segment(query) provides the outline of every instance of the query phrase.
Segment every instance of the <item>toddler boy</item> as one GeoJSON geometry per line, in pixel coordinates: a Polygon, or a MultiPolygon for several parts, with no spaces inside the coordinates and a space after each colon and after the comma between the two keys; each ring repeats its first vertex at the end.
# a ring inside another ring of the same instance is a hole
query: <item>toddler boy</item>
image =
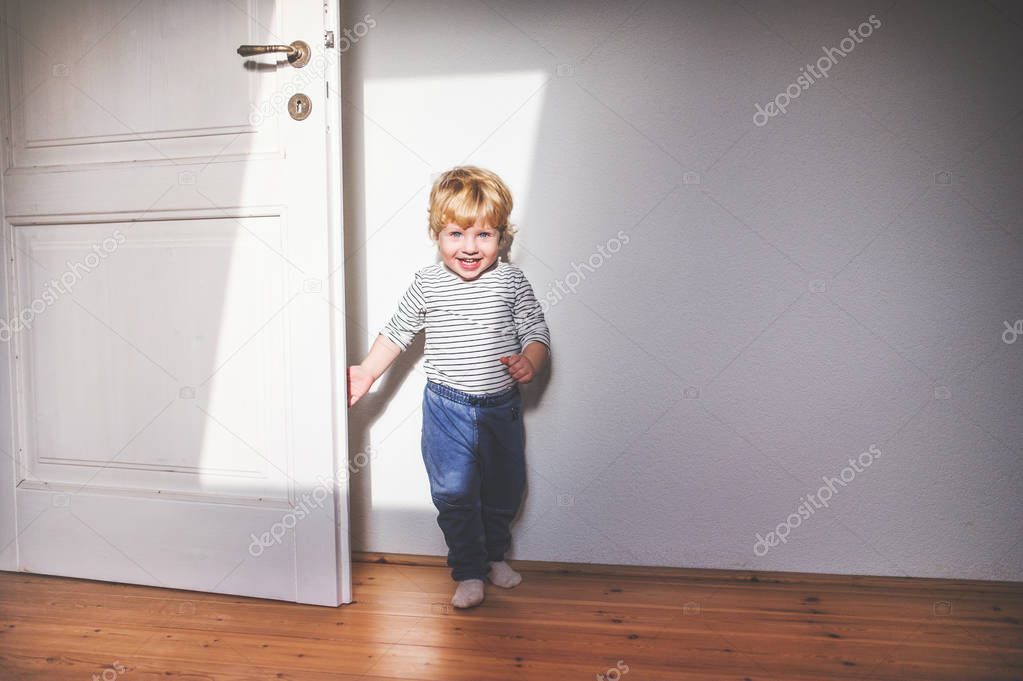
{"type": "Polygon", "coordinates": [[[520,384],[530,382],[549,357],[550,334],[541,308],[523,271],[498,256],[516,230],[507,222],[513,204],[510,190],[495,173],[472,166],[459,166],[440,175],[431,189],[428,230],[438,246],[442,262],[418,270],[396,309],[361,364],[349,367],[349,406],[354,405],[422,329],[426,329],[424,369],[428,379],[423,394],[422,454],[440,527],[448,547],[447,563],[457,587],[451,601],[456,608],[474,607],[484,600],[484,577],[496,585],[510,589],[521,582],[521,576],[503,560],[511,542],[510,525],[519,508],[526,482],[520,384]]]}

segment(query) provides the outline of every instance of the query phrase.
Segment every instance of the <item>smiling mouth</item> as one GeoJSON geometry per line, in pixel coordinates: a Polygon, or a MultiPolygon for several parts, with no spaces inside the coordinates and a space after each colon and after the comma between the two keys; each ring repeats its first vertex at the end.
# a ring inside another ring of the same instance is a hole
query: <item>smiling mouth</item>
{"type": "Polygon", "coordinates": [[[458,258],[460,261],[468,263],[473,263],[478,262],[482,259],[478,257],[474,258],[458,258]]]}

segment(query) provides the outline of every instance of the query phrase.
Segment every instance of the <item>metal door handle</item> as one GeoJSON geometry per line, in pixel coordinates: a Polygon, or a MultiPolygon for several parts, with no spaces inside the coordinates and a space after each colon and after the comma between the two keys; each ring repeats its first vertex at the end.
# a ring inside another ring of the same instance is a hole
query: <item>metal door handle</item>
{"type": "Polygon", "coordinates": [[[242,45],[238,47],[237,53],[244,57],[270,53],[285,53],[290,64],[296,68],[300,68],[306,65],[309,61],[311,52],[308,44],[303,41],[297,40],[288,45],[242,45]]]}

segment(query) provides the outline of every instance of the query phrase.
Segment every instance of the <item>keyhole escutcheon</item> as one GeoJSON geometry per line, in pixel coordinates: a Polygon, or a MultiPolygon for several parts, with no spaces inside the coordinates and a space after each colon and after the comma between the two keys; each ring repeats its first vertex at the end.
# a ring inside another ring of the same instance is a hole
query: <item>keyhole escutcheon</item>
{"type": "Polygon", "coordinates": [[[289,99],[288,106],[289,113],[294,120],[303,120],[309,116],[312,107],[312,103],[308,96],[303,93],[296,93],[289,99]]]}

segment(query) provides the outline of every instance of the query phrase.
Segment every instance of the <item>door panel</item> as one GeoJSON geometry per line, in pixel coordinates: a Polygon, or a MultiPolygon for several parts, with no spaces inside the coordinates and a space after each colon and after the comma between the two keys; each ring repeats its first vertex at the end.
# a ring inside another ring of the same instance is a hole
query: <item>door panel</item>
{"type": "MultiPolygon", "coordinates": [[[[296,69],[274,65],[281,58],[265,57],[246,65],[234,52],[238,45],[276,43],[284,31],[284,4],[272,0],[226,1],[111,0],[80,2],[68,0],[12,1],[7,2],[12,48],[9,54],[12,103],[18,115],[11,117],[15,167],[76,163],[167,161],[214,155],[223,160],[251,154],[281,154],[279,117],[259,114],[275,93],[284,92],[296,69]]],[[[322,25],[311,36],[320,37],[322,25]]]]}
{"type": "Polygon", "coordinates": [[[229,495],[250,504],[266,500],[288,501],[287,470],[294,455],[288,433],[293,418],[288,401],[287,334],[291,324],[284,294],[287,285],[280,216],[37,225],[15,225],[14,234],[19,267],[16,307],[25,310],[69,261],[86,268],[92,245],[107,241],[110,252],[74,286],[72,296],[60,296],[35,319],[20,345],[21,386],[25,413],[33,415],[22,430],[25,468],[22,489],[43,480],[51,489],[57,483],[182,491],[213,497],[229,495]]]}

